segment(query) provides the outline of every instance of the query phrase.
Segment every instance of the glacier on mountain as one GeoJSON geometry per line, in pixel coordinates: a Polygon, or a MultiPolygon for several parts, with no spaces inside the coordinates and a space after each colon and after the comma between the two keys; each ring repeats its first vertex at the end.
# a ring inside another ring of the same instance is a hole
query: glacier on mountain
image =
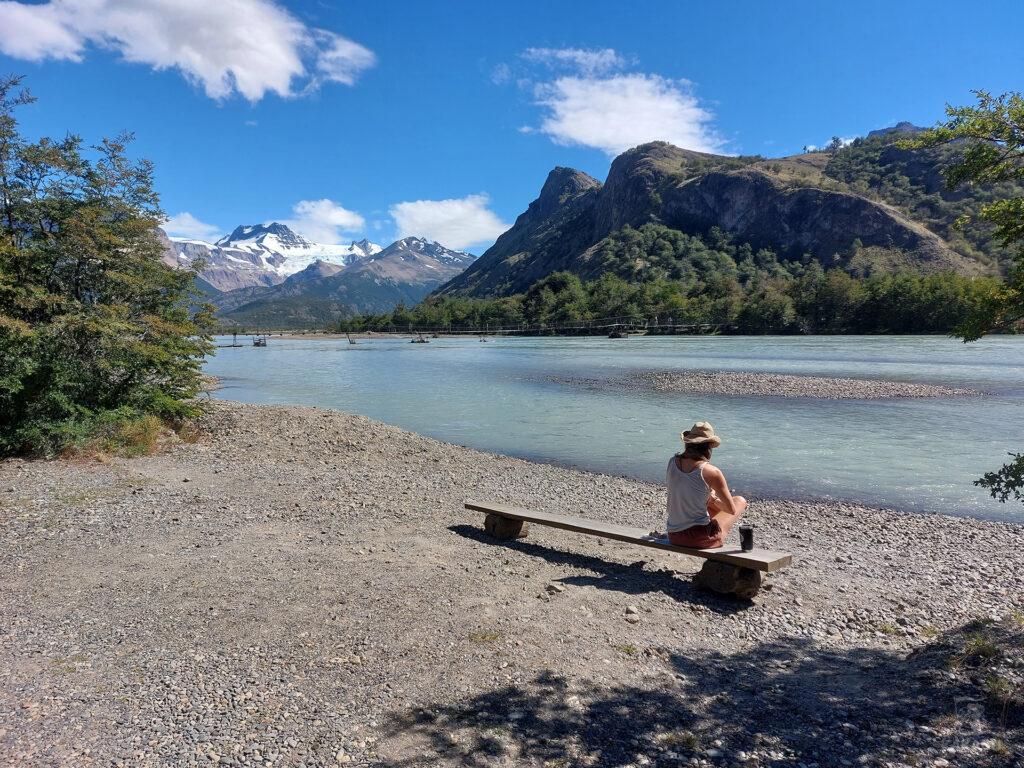
{"type": "Polygon", "coordinates": [[[248,286],[272,286],[320,261],[345,267],[381,252],[382,247],[368,240],[354,241],[350,245],[316,243],[296,233],[284,224],[274,222],[270,224],[239,226],[229,235],[213,243],[189,238],[170,237],[169,242],[173,254],[168,254],[167,260],[172,263],[189,265],[198,257],[206,262],[200,276],[216,289],[223,291],[248,286]]]}

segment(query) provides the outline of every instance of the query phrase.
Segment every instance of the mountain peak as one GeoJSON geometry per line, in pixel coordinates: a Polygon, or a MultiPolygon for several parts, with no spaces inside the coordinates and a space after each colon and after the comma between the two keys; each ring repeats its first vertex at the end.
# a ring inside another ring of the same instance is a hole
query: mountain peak
{"type": "Polygon", "coordinates": [[[456,251],[445,247],[438,242],[415,236],[408,236],[395,242],[375,255],[375,259],[386,258],[398,253],[407,254],[417,254],[447,264],[461,264],[465,266],[475,260],[475,256],[463,251],[456,251]]]}
{"type": "Polygon", "coordinates": [[[572,168],[558,166],[550,171],[547,178],[537,199],[530,207],[536,206],[536,213],[543,216],[549,215],[569,198],[587,190],[601,187],[602,183],[585,173],[572,168]]]}
{"type": "Polygon", "coordinates": [[[570,195],[591,188],[601,186],[601,182],[585,173],[572,168],[559,166],[550,171],[540,193],[540,200],[553,196],[558,197],[566,194],[570,195]]]}
{"type": "Polygon", "coordinates": [[[343,271],[346,267],[331,263],[318,259],[311,264],[303,269],[288,276],[285,280],[286,283],[294,283],[318,279],[331,276],[343,271]]]}
{"type": "Polygon", "coordinates": [[[268,235],[273,235],[277,237],[284,243],[288,244],[304,240],[286,225],[276,222],[268,224],[248,225],[240,225],[229,235],[217,241],[215,245],[222,247],[235,243],[243,241],[259,242],[268,235]]]}
{"type": "Polygon", "coordinates": [[[922,133],[928,129],[915,125],[908,121],[900,121],[894,126],[887,127],[882,129],[875,130],[868,132],[868,137],[883,136],[893,132],[909,134],[913,134],[922,133]]]}

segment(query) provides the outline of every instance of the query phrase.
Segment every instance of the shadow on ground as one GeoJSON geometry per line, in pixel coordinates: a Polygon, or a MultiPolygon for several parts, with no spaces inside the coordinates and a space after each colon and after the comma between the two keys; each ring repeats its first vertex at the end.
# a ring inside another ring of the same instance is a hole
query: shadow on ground
{"type": "MultiPolygon", "coordinates": [[[[394,768],[444,764],[466,766],[574,766],[689,765],[695,756],[716,765],[773,766],[870,766],[937,765],[1006,768],[1024,765],[1024,729],[1018,709],[1010,718],[991,694],[986,664],[972,662],[971,649],[984,651],[976,623],[951,631],[911,655],[879,648],[831,649],[801,637],[761,643],[741,653],[725,654],[710,650],[695,656],[637,657],[636,684],[606,684],[598,676],[566,678],[546,671],[522,683],[398,713],[381,725],[381,759],[394,768]]],[[[674,576],[518,541],[501,545],[550,561],[596,572],[594,586],[626,592],[660,591],[682,600],[704,601],[705,597],[674,576]]],[[[493,544],[493,540],[470,526],[455,526],[452,531],[493,544]]]]}
{"type": "Polygon", "coordinates": [[[670,569],[653,570],[647,561],[641,560],[627,565],[606,559],[553,548],[523,540],[497,540],[481,529],[468,525],[453,525],[449,530],[463,537],[494,547],[502,547],[558,565],[591,571],[594,575],[577,575],[557,580],[567,585],[586,586],[633,595],[656,593],[660,592],[677,601],[700,605],[719,613],[732,613],[741,611],[750,606],[752,602],[727,595],[721,595],[694,587],[688,575],[681,575],[670,569]]]}

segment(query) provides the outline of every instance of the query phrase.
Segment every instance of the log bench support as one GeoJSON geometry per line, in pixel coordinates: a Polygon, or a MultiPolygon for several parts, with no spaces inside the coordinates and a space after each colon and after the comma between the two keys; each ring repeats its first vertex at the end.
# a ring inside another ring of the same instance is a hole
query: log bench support
{"type": "Polygon", "coordinates": [[[665,538],[659,538],[642,529],[587,519],[521,509],[502,504],[465,501],[465,508],[485,513],[484,529],[498,540],[512,540],[526,537],[531,523],[607,538],[705,559],[702,569],[693,578],[693,585],[723,594],[732,594],[744,599],[751,599],[758,594],[763,582],[764,573],[780,569],[790,564],[793,557],[788,553],[756,549],[748,552],[726,547],[715,549],[694,549],[674,546],[665,538]]]}
{"type": "Polygon", "coordinates": [[[733,594],[744,599],[751,599],[759,593],[763,580],[763,573],[759,570],[708,560],[692,578],[692,583],[699,588],[703,588],[723,594],[733,594]]]}
{"type": "Polygon", "coordinates": [[[522,520],[504,517],[496,514],[486,514],[484,526],[486,531],[495,538],[501,540],[512,540],[526,537],[529,529],[529,523],[522,520]]]}

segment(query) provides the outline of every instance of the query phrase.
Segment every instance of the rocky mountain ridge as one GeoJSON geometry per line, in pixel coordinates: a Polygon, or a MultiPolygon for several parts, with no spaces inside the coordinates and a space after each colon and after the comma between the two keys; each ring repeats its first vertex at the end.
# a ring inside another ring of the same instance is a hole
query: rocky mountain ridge
{"type": "MultiPolygon", "coordinates": [[[[908,271],[928,274],[950,270],[965,275],[992,274],[994,265],[978,258],[969,247],[955,247],[947,231],[902,206],[894,204],[860,180],[848,184],[832,166],[837,153],[819,152],[777,159],[725,157],[685,150],[664,142],[649,142],[615,157],[604,183],[574,169],[559,167],[550,172],[539,196],[504,234],[466,271],[438,289],[436,294],[484,298],[520,294],[552,272],[565,270],[591,281],[610,269],[619,269],[628,280],[643,260],[613,265],[600,257],[612,237],[650,224],[699,237],[718,230],[755,251],[768,248],[783,261],[814,259],[824,267],[839,266],[855,274],[908,271]]],[[[938,166],[934,156],[919,154],[913,162],[901,159],[900,172],[915,175],[911,182],[935,197],[945,193],[933,188],[938,166]]],[[[895,163],[894,156],[914,152],[899,149],[895,139],[918,129],[902,123],[865,144],[882,146],[877,163],[895,163]]]]}

